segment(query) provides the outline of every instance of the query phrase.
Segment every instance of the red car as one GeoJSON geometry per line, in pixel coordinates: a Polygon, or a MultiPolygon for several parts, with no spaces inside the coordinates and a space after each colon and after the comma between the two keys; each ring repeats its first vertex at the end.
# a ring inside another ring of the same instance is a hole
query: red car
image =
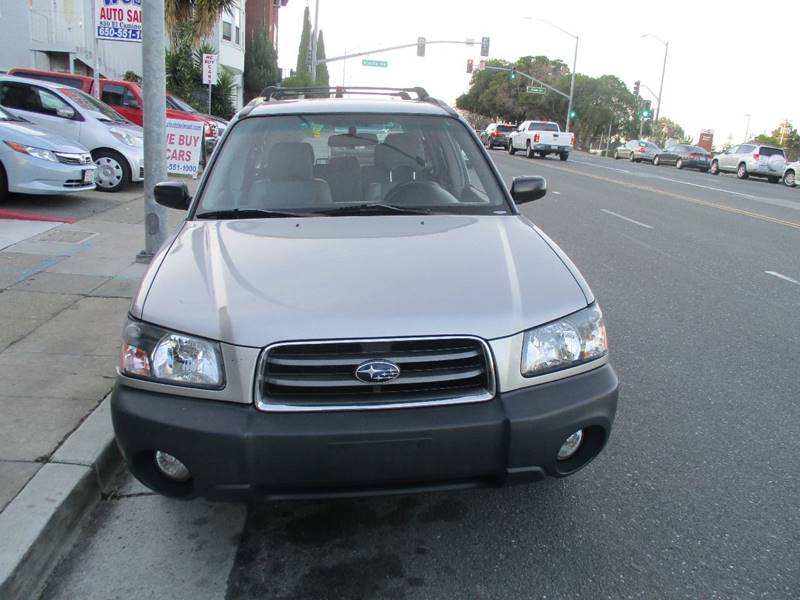
{"type": "MultiPolygon", "coordinates": [[[[143,100],[141,86],[136,83],[122,80],[100,79],[100,99],[125,118],[139,126],[143,126],[143,100]]],[[[82,75],[24,68],[14,68],[8,71],[8,75],[47,81],[70,86],[80,89],[89,94],[94,94],[94,78],[82,75]]],[[[194,121],[202,121],[204,125],[204,145],[207,154],[211,152],[219,137],[218,127],[215,120],[200,114],[174,108],[175,104],[168,101],[166,108],[166,118],[194,121]]]]}

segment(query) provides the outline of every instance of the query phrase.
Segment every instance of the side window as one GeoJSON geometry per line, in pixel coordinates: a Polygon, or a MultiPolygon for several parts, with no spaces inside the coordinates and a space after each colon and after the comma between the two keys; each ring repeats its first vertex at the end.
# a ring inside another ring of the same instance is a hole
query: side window
{"type": "Polygon", "coordinates": [[[0,104],[7,108],[33,112],[43,112],[38,95],[30,85],[4,82],[0,84],[0,104]]]}
{"type": "Polygon", "coordinates": [[[530,132],[530,130],[535,130],[534,123],[530,123],[527,128],[530,132]]]}
{"type": "Polygon", "coordinates": [[[103,84],[101,97],[102,101],[111,106],[124,106],[124,99],[126,88],[120,85],[107,83],[103,84]]]}
{"type": "Polygon", "coordinates": [[[741,154],[745,153],[750,153],[754,151],[755,147],[751,145],[740,145],[738,151],[736,152],[741,154]]]}
{"type": "Polygon", "coordinates": [[[75,111],[71,106],[52,92],[42,89],[37,90],[40,100],[43,113],[63,118],[70,119],[75,116],[75,111]]]}

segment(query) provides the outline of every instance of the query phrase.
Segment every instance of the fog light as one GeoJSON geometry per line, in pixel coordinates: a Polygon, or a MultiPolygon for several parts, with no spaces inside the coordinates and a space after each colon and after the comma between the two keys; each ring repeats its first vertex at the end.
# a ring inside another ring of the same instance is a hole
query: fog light
{"type": "Polygon", "coordinates": [[[168,453],[160,451],[156,451],[155,456],[156,463],[160,471],[166,476],[173,480],[182,482],[188,480],[190,476],[189,470],[180,460],[168,453]]]}
{"type": "Polygon", "coordinates": [[[557,460],[565,460],[573,456],[580,446],[583,436],[583,430],[581,429],[572,434],[568,437],[566,439],[560,448],[557,455],[557,460]]]}

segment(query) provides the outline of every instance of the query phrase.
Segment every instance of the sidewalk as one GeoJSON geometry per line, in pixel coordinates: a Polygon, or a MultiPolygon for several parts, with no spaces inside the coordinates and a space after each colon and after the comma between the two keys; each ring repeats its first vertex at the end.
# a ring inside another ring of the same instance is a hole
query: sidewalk
{"type": "MultiPolygon", "coordinates": [[[[67,224],[2,221],[6,243],[29,234],[33,236],[0,249],[0,437],[0,515],[44,466],[54,461],[54,453],[109,393],[113,385],[123,321],[146,265],[134,263],[144,241],[142,189],[139,185],[119,194],[87,193],[87,205],[102,201],[108,208],[67,224]]],[[[170,231],[184,215],[169,210],[170,231]]],[[[103,426],[108,424],[108,415],[103,415],[103,426]]]]}

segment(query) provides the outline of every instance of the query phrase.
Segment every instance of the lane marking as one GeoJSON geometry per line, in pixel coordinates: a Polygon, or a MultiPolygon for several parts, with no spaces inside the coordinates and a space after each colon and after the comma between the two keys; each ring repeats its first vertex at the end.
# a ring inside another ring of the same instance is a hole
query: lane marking
{"type": "Polygon", "coordinates": [[[573,159],[573,163],[586,165],[594,167],[628,174],[632,174],[632,172],[628,170],[602,165],[598,165],[590,162],[578,160],[573,159]]]}
{"type": "Polygon", "coordinates": [[[648,225],[625,216],[609,210],[602,208],[601,211],[619,218],[642,227],[649,229],[653,229],[653,226],[648,225]]]}
{"type": "Polygon", "coordinates": [[[549,168],[614,184],[624,187],[661,195],[688,202],[698,205],[748,217],[800,230],[800,223],[773,217],[759,213],[727,206],[719,203],[707,201],[645,185],[617,180],[609,177],[581,172],[573,169],[547,164],[544,160],[539,163],[549,168]]]}
{"type": "Polygon", "coordinates": [[[800,281],[774,271],[764,271],[765,273],[794,284],[800,286],[800,281]]]}

